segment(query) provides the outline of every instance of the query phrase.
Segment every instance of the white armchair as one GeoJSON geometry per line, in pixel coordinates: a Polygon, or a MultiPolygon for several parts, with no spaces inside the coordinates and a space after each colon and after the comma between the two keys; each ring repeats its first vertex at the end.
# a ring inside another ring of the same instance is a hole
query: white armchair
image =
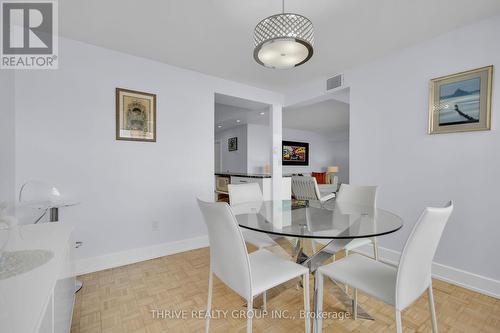
{"type": "Polygon", "coordinates": [[[335,193],[331,193],[324,195],[322,194],[314,177],[306,176],[292,176],[292,193],[297,200],[318,201],[322,207],[328,200],[335,198],[335,193]]]}
{"type": "Polygon", "coordinates": [[[334,176],[330,177],[330,183],[324,184],[318,184],[318,187],[322,195],[326,195],[332,193],[336,193],[338,190],[338,186],[339,186],[338,182],[339,182],[338,176],[334,176]]]}

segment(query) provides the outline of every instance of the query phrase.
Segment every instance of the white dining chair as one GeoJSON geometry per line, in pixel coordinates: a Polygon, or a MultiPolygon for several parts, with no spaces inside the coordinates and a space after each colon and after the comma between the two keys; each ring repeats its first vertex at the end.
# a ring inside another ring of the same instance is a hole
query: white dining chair
{"type": "MultiPolygon", "coordinates": [[[[255,183],[248,183],[246,184],[229,184],[228,187],[230,206],[248,203],[261,202],[263,201],[263,196],[259,184],[255,183]]],[[[258,232],[243,228],[240,229],[246,242],[251,244],[260,249],[277,245],[277,243],[270,237],[264,233],[258,232]]]]}
{"type": "MultiPolygon", "coordinates": [[[[281,284],[298,277],[302,277],[304,296],[304,307],[305,313],[309,313],[310,309],[309,290],[309,270],[304,266],[282,259],[263,249],[248,254],[243,237],[237,222],[229,205],[223,202],[211,203],[202,201],[198,198],[198,203],[208,229],[210,249],[210,267],[208,292],[207,313],[211,312],[213,285],[213,275],[217,276],[221,281],[247,301],[247,333],[252,333],[253,299],[268,290],[281,284]]],[[[305,332],[310,333],[310,316],[305,316],[305,332]]],[[[206,317],[205,333],[209,333],[210,316],[206,317]]]]}
{"type": "MultiPolygon", "coordinates": [[[[337,194],[336,202],[341,203],[347,203],[371,207],[375,207],[376,203],[377,186],[358,186],[347,184],[341,184],[340,188],[337,194]]],[[[334,243],[325,249],[324,250],[328,252],[335,253],[343,249],[345,250],[345,255],[347,256],[351,250],[358,248],[365,245],[372,245],[373,249],[374,259],[378,261],[378,246],[376,237],[369,238],[360,238],[354,239],[344,245],[334,243]]],[[[329,240],[320,239],[316,241],[324,245],[328,244],[329,240]]]]}
{"type": "MultiPolygon", "coordinates": [[[[402,333],[401,311],[409,306],[427,290],[432,323],[432,332],[437,333],[437,323],[432,288],[431,270],[433,258],[445,226],[453,210],[453,203],[449,202],[444,208],[437,208],[429,207],[424,210],[409,236],[402,252],[398,266],[394,267],[358,254],[351,255],[333,263],[319,268],[317,272],[318,304],[318,313],[322,313],[323,295],[323,277],[326,276],[337,281],[347,283],[354,288],[354,320],[357,316],[357,289],[395,307],[396,329],[397,333],[402,333]]],[[[322,323],[321,316],[317,323],[319,332],[321,332],[322,323]]]]}
{"type": "Polygon", "coordinates": [[[320,191],[317,183],[316,178],[309,176],[292,176],[292,192],[296,200],[304,200],[316,202],[319,202],[322,208],[327,202],[335,197],[336,193],[330,193],[323,196],[320,191]]]}

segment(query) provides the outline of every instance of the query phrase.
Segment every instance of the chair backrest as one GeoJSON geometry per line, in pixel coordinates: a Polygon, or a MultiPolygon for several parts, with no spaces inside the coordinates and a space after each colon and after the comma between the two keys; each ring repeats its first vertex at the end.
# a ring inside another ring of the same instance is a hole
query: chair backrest
{"type": "Polygon", "coordinates": [[[208,229],[209,242],[210,246],[210,263],[211,271],[230,288],[247,300],[251,296],[251,277],[249,259],[245,243],[239,227],[229,205],[223,202],[210,203],[197,199],[201,211],[208,229]]]}
{"type": "Polygon", "coordinates": [[[316,178],[309,176],[292,176],[292,192],[294,196],[297,200],[320,200],[321,196],[317,183],[316,178]]]}
{"type": "Polygon", "coordinates": [[[346,184],[341,184],[339,191],[338,190],[336,201],[342,203],[342,202],[362,205],[365,206],[375,207],[376,204],[377,186],[358,186],[346,184]]]}
{"type": "Polygon", "coordinates": [[[453,210],[453,203],[449,202],[444,208],[436,208],[430,207],[426,208],[419,218],[410,235],[405,245],[400,259],[397,276],[396,289],[396,308],[401,310],[405,308],[418,298],[430,285],[431,281],[431,271],[432,263],[437,247],[446,224],[453,210]]]}
{"type": "Polygon", "coordinates": [[[252,202],[263,201],[263,196],[262,192],[258,183],[249,183],[245,184],[229,184],[228,187],[229,196],[230,204],[233,205],[244,203],[252,202]]]}

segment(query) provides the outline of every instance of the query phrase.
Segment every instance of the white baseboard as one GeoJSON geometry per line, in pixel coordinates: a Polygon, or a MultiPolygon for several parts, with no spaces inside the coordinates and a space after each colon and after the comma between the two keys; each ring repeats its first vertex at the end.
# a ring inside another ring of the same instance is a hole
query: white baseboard
{"type": "MultiPolygon", "coordinates": [[[[76,261],[76,274],[80,275],[117,267],[164,256],[201,248],[208,246],[208,236],[202,236],[200,237],[192,238],[179,241],[158,244],[146,247],[133,249],[125,251],[112,253],[101,256],[82,259],[76,261]]],[[[433,277],[440,280],[496,298],[500,300],[500,281],[455,268],[434,262],[432,269],[433,277]]],[[[385,248],[379,246],[379,252],[380,260],[394,265],[399,262],[400,252],[385,248]]],[[[357,249],[356,251],[372,257],[373,253],[371,246],[367,246],[357,249]]]]}
{"type": "Polygon", "coordinates": [[[164,256],[187,251],[200,248],[207,247],[209,243],[208,240],[208,236],[203,236],[199,237],[172,242],[156,244],[148,247],[137,248],[119,252],[112,253],[100,256],[76,260],[76,274],[80,275],[117,267],[164,256]]]}
{"type": "MultiPolygon", "coordinates": [[[[462,270],[438,263],[434,262],[432,268],[432,277],[473,291],[474,291],[499,299],[500,299],[500,281],[462,270]]],[[[390,264],[397,265],[400,257],[400,252],[385,248],[379,246],[379,259],[390,264]]],[[[371,246],[366,246],[355,250],[371,257],[373,256],[373,250],[371,246]]]]}

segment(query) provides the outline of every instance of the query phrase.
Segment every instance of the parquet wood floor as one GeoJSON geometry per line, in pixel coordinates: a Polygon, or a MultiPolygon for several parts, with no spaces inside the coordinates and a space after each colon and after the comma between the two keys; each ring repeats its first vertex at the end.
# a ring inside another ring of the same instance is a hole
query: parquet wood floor
{"type": "MultiPolygon", "coordinates": [[[[85,275],[79,277],[84,283],[83,289],[77,293],[71,332],[76,333],[187,333],[204,332],[204,319],[191,318],[193,310],[197,313],[205,309],[207,293],[209,264],[209,248],[204,248],[85,275]],[[163,316],[185,315],[186,319],[154,318],[152,310],[164,310],[163,316]]],[[[438,280],[434,280],[434,291],[440,332],[482,332],[489,333],[500,332],[500,300],[467,290],[438,280]]],[[[304,332],[304,321],[298,318],[303,306],[302,290],[297,289],[298,279],[269,291],[268,310],[286,310],[289,317],[295,316],[295,319],[278,319],[269,317],[254,319],[254,332],[291,333],[304,332]]],[[[345,319],[326,320],[323,332],[368,332],[372,333],[385,332],[395,332],[394,318],[392,308],[359,292],[359,302],[375,319],[374,321],[345,319]]],[[[218,333],[245,332],[246,320],[241,318],[231,318],[230,313],[235,310],[245,310],[242,299],[215,278],[214,284],[213,309],[228,310],[227,318],[211,319],[211,332],[218,333]]],[[[404,332],[431,332],[430,321],[426,294],[403,312],[404,332]]],[[[332,296],[333,285],[329,280],[324,287],[326,292],[324,311],[345,314],[348,310],[332,296]]],[[[260,305],[260,300],[256,299],[256,305],[260,305]]]]}

